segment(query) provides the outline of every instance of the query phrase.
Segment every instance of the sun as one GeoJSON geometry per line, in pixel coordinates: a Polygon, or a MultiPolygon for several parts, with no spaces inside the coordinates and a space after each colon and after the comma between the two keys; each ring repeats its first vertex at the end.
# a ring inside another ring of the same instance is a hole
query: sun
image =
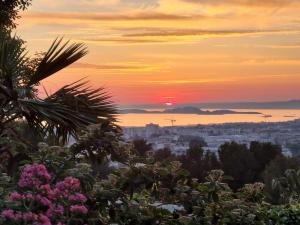
{"type": "Polygon", "coordinates": [[[169,106],[173,106],[173,103],[169,102],[166,102],[165,105],[169,106]]]}

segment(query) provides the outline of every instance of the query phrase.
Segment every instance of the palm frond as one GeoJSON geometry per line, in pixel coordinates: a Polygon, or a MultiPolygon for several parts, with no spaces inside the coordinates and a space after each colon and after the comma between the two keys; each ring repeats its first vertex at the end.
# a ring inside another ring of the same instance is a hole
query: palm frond
{"type": "Polygon", "coordinates": [[[25,49],[21,47],[21,43],[15,38],[7,39],[9,38],[1,38],[0,41],[0,78],[1,84],[6,86],[7,88],[12,89],[16,88],[22,81],[26,79],[26,76],[28,72],[26,66],[28,62],[26,55],[25,49]]]}
{"type": "Polygon", "coordinates": [[[65,106],[59,104],[46,102],[41,100],[21,99],[23,100],[19,100],[20,108],[21,106],[23,116],[25,117],[31,127],[36,129],[40,132],[44,134],[44,136],[54,136],[58,138],[60,137],[63,139],[62,142],[66,142],[69,136],[75,136],[78,129],[82,128],[94,122],[93,120],[90,120],[77,113],[65,106]]]}
{"type": "Polygon", "coordinates": [[[111,102],[110,97],[102,88],[97,89],[93,89],[87,86],[87,82],[78,81],[63,87],[52,95],[43,100],[36,100],[24,99],[19,101],[22,109],[23,114],[31,126],[36,128],[43,132],[47,136],[52,137],[56,143],[66,143],[71,135],[76,138],[76,134],[79,130],[84,128],[89,125],[99,123],[103,119],[113,122],[116,122],[115,115],[117,112],[115,105],[111,102]]]}
{"type": "Polygon", "coordinates": [[[115,116],[117,113],[116,107],[111,100],[111,96],[107,94],[103,88],[94,89],[90,87],[86,81],[79,80],[63,87],[53,94],[45,99],[46,102],[57,103],[65,106],[82,115],[87,118],[92,119],[96,124],[100,118],[109,120],[115,123],[115,116]]]}
{"type": "Polygon", "coordinates": [[[30,86],[35,84],[48,77],[61,70],[65,68],[71,64],[77,61],[87,54],[87,49],[83,44],[79,43],[74,43],[69,46],[69,41],[62,43],[62,38],[55,40],[39,64],[35,72],[32,76],[28,84],[30,86]]]}

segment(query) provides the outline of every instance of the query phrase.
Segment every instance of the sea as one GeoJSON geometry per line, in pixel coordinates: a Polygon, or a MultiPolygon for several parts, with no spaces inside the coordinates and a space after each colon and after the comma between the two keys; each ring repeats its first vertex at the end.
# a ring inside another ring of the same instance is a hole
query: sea
{"type": "MultiPolygon", "coordinates": [[[[232,110],[242,112],[258,112],[262,114],[238,114],[216,115],[208,115],[186,114],[138,114],[134,113],[126,114],[122,114],[118,116],[118,124],[123,127],[142,127],[148,124],[157,124],[162,127],[171,126],[179,126],[200,125],[230,123],[238,123],[245,122],[249,123],[264,122],[282,122],[295,120],[300,118],[300,109],[259,109],[230,109],[232,110]]],[[[144,109],[147,110],[164,110],[162,109],[144,109]]],[[[211,111],[216,109],[206,109],[211,111]]]]}

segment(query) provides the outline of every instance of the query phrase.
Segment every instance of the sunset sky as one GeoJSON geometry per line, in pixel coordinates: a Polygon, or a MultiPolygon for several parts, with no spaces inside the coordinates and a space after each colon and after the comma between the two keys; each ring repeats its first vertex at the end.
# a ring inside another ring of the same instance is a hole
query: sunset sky
{"type": "Polygon", "coordinates": [[[75,42],[84,42],[88,47],[89,53],[84,59],[42,83],[51,92],[65,84],[86,77],[94,87],[104,86],[114,96],[114,100],[119,104],[158,103],[222,102],[243,101],[267,101],[300,99],[300,0],[75,0],[34,0],[29,10],[23,13],[16,33],[26,40],[32,56],[36,51],[46,51],[56,36],[62,36],[75,42]]]}

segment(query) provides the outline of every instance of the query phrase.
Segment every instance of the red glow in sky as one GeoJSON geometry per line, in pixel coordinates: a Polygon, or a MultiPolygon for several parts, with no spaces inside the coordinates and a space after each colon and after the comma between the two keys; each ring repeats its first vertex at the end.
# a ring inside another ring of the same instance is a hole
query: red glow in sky
{"type": "Polygon", "coordinates": [[[16,33],[24,39],[32,55],[36,52],[46,51],[56,37],[63,36],[73,42],[81,42],[87,45],[89,53],[84,59],[42,83],[51,92],[66,84],[86,77],[94,88],[105,86],[118,104],[175,104],[197,102],[267,101],[300,99],[300,65],[299,24],[291,22],[299,20],[300,1],[282,1],[290,4],[278,4],[278,1],[229,1],[225,0],[213,1],[159,0],[99,0],[95,1],[79,0],[73,1],[51,0],[32,1],[32,6],[22,15],[16,33]]]}

